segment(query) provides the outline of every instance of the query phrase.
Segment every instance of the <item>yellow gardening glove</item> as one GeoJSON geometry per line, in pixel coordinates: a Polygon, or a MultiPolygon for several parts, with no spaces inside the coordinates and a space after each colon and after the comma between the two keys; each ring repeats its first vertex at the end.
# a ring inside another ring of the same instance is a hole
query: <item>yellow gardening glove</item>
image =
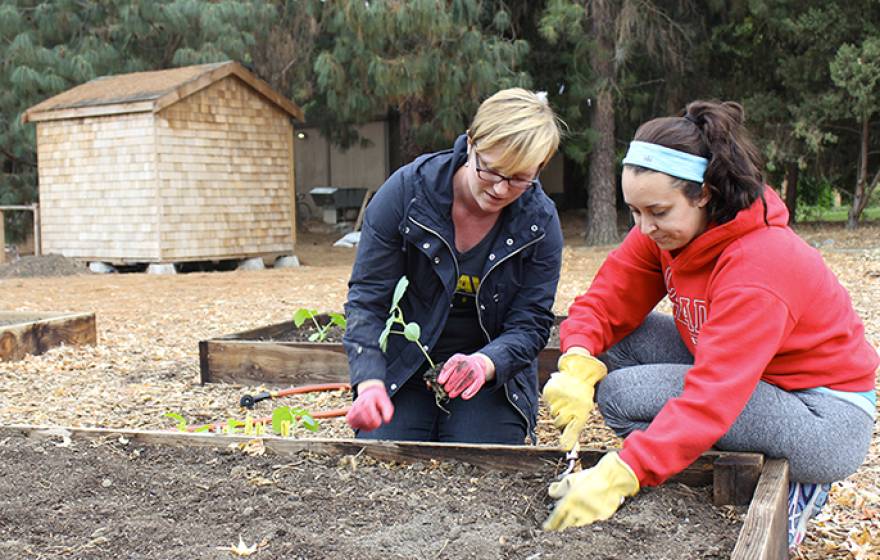
{"type": "Polygon", "coordinates": [[[625,497],[634,496],[640,487],[637,477],[629,466],[614,452],[608,453],[592,468],[568,475],[562,481],[551,484],[548,492],[551,497],[558,500],[553,511],[543,526],[545,530],[560,531],[570,527],[577,527],[608,519],[617,511],[625,497]]]}
{"type": "Polygon", "coordinates": [[[593,401],[596,384],[607,375],[607,368],[602,362],[590,355],[587,350],[579,347],[573,347],[560,357],[557,366],[560,370],[552,374],[544,387],[542,395],[549,408],[556,427],[561,430],[560,445],[564,450],[570,450],[577,442],[594,405],[593,401]]]}

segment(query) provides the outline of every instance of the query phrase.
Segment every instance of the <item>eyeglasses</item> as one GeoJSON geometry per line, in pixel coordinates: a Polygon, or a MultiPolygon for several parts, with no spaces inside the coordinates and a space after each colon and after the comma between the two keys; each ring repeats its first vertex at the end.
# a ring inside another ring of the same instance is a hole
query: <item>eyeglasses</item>
{"type": "Polygon", "coordinates": [[[537,179],[538,175],[532,180],[518,179],[502,175],[494,171],[482,167],[483,163],[480,158],[476,150],[474,150],[475,166],[476,173],[479,179],[494,184],[498,184],[506,180],[511,188],[526,190],[536,186],[538,183],[537,179]]]}

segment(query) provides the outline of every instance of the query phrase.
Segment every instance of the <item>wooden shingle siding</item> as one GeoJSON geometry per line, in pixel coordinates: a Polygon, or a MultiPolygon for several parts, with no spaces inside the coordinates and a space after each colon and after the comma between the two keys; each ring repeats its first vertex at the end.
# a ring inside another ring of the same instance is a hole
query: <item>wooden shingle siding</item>
{"type": "Polygon", "coordinates": [[[68,257],[137,260],[154,260],[158,255],[158,214],[155,207],[156,185],[155,179],[153,117],[149,112],[41,122],[37,124],[38,167],[42,221],[42,247],[44,253],[57,253],[68,257]]]}
{"type": "Polygon", "coordinates": [[[100,260],[114,263],[207,260],[290,254],[294,251],[293,196],[293,130],[290,118],[303,119],[302,110],[237,63],[229,62],[114,76],[93,80],[50,98],[24,112],[22,122],[36,122],[43,251],[86,260],[100,260]]]}
{"type": "Polygon", "coordinates": [[[162,110],[156,118],[158,191],[161,208],[160,254],[162,260],[169,261],[203,258],[234,258],[249,255],[291,254],[293,250],[294,235],[290,213],[292,161],[288,158],[293,131],[288,115],[256,94],[252,89],[235,77],[230,76],[162,110]]]}

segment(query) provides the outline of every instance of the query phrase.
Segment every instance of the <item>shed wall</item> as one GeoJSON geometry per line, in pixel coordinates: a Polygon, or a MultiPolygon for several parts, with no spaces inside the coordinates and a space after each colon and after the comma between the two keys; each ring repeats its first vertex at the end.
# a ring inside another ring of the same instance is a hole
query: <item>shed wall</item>
{"type": "Polygon", "coordinates": [[[293,189],[293,132],[289,116],[265,100],[237,78],[228,77],[170,106],[159,113],[156,120],[161,232],[160,236],[161,258],[166,261],[289,254],[293,251],[295,230],[291,216],[293,189]]]}
{"type": "Polygon", "coordinates": [[[153,116],[149,113],[128,114],[39,122],[36,127],[42,239],[42,252],[95,260],[152,260],[158,256],[158,210],[156,203],[153,116]]]}

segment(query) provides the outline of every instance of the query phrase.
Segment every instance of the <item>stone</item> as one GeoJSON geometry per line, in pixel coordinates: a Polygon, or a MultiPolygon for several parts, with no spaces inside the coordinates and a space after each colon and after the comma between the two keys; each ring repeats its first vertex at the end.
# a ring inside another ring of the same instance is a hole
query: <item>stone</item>
{"type": "Polygon", "coordinates": [[[273,268],[291,268],[300,267],[301,263],[296,255],[290,255],[288,256],[282,256],[277,258],[273,264],[273,268]]]}
{"type": "Polygon", "coordinates": [[[116,273],[117,271],[113,266],[107,263],[98,261],[92,261],[88,263],[88,267],[91,272],[99,274],[103,274],[116,273]]]}
{"type": "Polygon", "coordinates": [[[263,261],[262,257],[254,257],[245,259],[240,262],[236,270],[261,270],[265,269],[265,265],[263,261]]]}
{"type": "Polygon", "coordinates": [[[174,263],[150,263],[146,270],[146,274],[165,275],[178,274],[174,263]]]}

